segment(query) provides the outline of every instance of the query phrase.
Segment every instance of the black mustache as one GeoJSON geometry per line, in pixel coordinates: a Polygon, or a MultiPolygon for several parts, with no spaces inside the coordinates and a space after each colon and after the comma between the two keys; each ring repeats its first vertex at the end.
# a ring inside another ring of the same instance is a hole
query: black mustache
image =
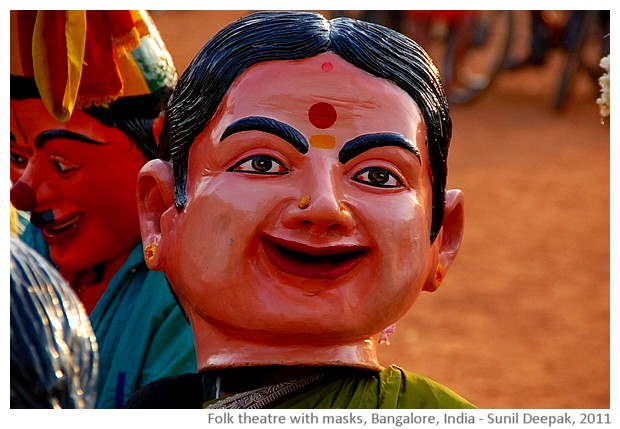
{"type": "Polygon", "coordinates": [[[34,227],[40,228],[55,221],[54,216],[52,209],[41,213],[36,212],[32,212],[30,216],[30,221],[34,227]]]}

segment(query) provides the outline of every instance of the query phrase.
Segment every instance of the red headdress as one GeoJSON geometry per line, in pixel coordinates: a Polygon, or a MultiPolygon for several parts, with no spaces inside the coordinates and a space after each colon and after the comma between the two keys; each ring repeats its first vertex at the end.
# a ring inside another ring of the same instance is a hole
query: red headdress
{"type": "Polygon", "coordinates": [[[144,95],[149,94],[165,86],[172,87],[176,84],[177,74],[171,58],[148,13],[144,11],[58,10],[40,11],[11,11],[11,74],[34,78],[39,93],[49,112],[59,121],[67,121],[75,108],[86,108],[93,105],[106,107],[119,97],[144,95]]]}

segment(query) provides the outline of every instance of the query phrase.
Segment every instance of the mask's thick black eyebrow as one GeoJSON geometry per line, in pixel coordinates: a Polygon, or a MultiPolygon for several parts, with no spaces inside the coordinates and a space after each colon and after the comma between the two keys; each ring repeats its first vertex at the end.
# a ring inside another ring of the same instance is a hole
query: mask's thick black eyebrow
{"type": "Polygon", "coordinates": [[[367,134],[361,135],[345,143],[339,153],[339,161],[343,164],[345,164],[355,157],[368,150],[379,147],[394,146],[402,148],[414,154],[421,164],[420,156],[417,147],[409,140],[402,135],[397,133],[387,132],[381,132],[383,133],[367,134]]]}
{"type": "Polygon", "coordinates": [[[220,141],[235,133],[254,130],[269,133],[279,137],[292,145],[297,150],[303,154],[307,153],[309,148],[308,140],[298,131],[292,127],[284,123],[268,117],[250,116],[238,120],[229,125],[221,136],[220,141]]]}
{"type": "Polygon", "coordinates": [[[34,146],[39,149],[41,148],[48,142],[55,139],[67,139],[94,145],[105,145],[110,143],[97,141],[85,135],[67,130],[61,129],[54,130],[48,130],[41,133],[37,135],[34,141],[34,146]]]}

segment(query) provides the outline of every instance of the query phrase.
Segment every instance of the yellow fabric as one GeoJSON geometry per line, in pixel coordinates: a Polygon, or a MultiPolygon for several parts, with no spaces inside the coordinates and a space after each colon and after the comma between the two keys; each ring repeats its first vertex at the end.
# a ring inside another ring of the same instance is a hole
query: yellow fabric
{"type": "Polygon", "coordinates": [[[48,110],[58,120],[65,123],[70,117],[76,102],[82,71],[86,38],[86,11],[63,11],[64,17],[60,16],[58,11],[39,11],[36,18],[32,43],[32,49],[34,72],[34,77],[42,99],[48,110]],[[66,69],[58,64],[66,57],[66,69]],[[59,45],[53,46],[50,39],[55,40],[59,45]],[[59,104],[57,100],[62,100],[59,104]]]}
{"type": "Polygon", "coordinates": [[[125,55],[117,58],[117,66],[122,77],[123,89],[123,96],[130,96],[146,94],[150,92],[149,87],[135,61],[132,57],[125,55]]]}
{"type": "Polygon", "coordinates": [[[86,15],[85,11],[67,11],[67,19],[65,28],[67,52],[67,62],[68,76],[62,106],[68,110],[69,114],[72,112],[77,96],[81,77],[84,58],[86,34],[86,15]]]}
{"type": "Polygon", "coordinates": [[[13,206],[11,203],[10,208],[10,232],[11,236],[13,236],[17,237],[18,235],[18,215],[17,211],[13,206]]]}

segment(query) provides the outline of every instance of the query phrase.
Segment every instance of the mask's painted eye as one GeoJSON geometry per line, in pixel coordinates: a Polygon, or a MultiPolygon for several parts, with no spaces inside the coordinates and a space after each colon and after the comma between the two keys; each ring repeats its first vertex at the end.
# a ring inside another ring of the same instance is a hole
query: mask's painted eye
{"type": "Polygon", "coordinates": [[[393,173],[383,168],[377,167],[369,167],[360,171],[353,176],[353,180],[371,186],[385,188],[398,188],[403,186],[401,180],[393,173]]]}
{"type": "Polygon", "coordinates": [[[233,172],[237,172],[254,174],[275,175],[282,175],[288,173],[289,171],[283,164],[271,156],[265,155],[255,155],[242,160],[226,171],[233,172]]]}
{"type": "Polygon", "coordinates": [[[72,172],[78,170],[78,166],[59,159],[52,159],[51,161],[57,172],[64,175],[72,172]]]}
{"type": "Polygon", "coordinates": [[[10,152],[10,162],[14,165],[18,167],[22,167],[27,165],[28,161],[28,158],[14,152],[10,152]]]}

